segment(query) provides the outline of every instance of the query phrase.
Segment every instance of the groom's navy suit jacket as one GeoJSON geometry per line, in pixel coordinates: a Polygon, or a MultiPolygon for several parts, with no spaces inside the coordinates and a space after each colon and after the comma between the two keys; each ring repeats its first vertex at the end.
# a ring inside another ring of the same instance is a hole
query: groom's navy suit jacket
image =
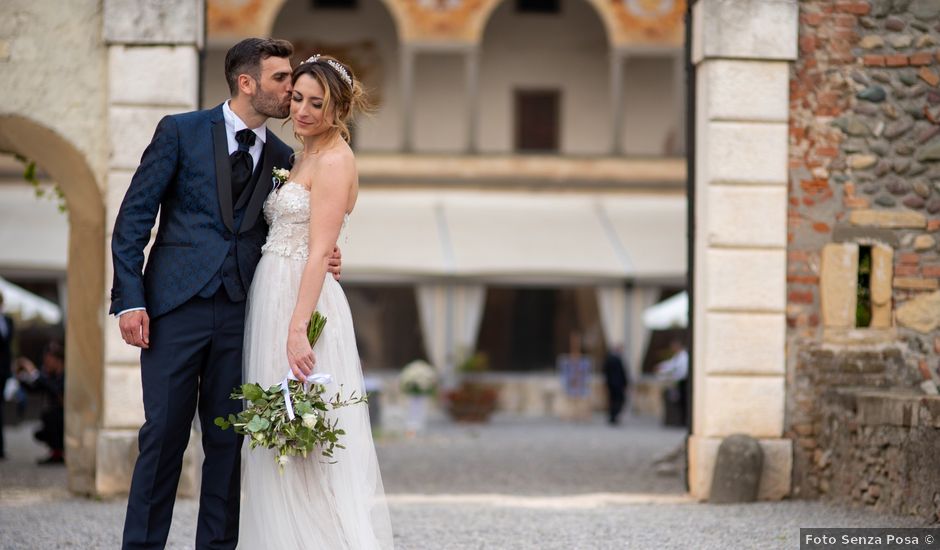
{"type": "Polygon", "coordinates": [[[110,312],[114,314],[132,308],[145,307],[151,319],[168,313],[202,291],[220,277],[224,261],[234,262],[232,272],[247,291],[252,279],[268,229],[261,210],[266,197],[272,189],[272,169],[290,167],[292,150],[269,130],[252,184],[240,199],[232,197],[231,168],[222,109],[220,105],[212,109],[167,116],[161,120],[124,197],[113,229],[112,246],[114,273],[110,312]],[[149,241],[158,210],[160,214],[159,228],[144,271],[144,250],[149,241]]]}

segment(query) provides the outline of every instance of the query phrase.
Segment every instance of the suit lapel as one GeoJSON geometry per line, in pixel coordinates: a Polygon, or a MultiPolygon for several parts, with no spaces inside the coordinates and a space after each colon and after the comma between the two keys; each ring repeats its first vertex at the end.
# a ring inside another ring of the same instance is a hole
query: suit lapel
{"type": "Polygon", "coordinates": [[[268,139],[264,146],[262,153],[262,162],[261,171],[248,204],[238,232],[240,234],[250,229],[254,226],[261,211],[265,200],[270,192],[272,187],[272,173],[274,165],[275,148],[271,142],[273,137],[270,131],[268,131],[268,139]]]}
{"type": "Polygon", "coordinates": [[[219,108],[218,118],[214,118],[212,128],[216,174],[217,190],[223,222],[230,232],[234,232],[234,222],[231,177],[231,166],[228,151],[228,146],[224,120],[221,115],[221,108],[219,108]]]}

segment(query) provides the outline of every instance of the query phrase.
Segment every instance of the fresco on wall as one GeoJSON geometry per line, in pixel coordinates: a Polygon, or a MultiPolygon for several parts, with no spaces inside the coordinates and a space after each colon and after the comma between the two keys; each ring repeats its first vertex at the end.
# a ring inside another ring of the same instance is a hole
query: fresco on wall
{"type": "Polygon", "coordinates": [[[607,0],[617,26],[617,42],[623,45],[650,44],[655,45],[681,45],[684,38],[684,29],[683,20],[686,9],[685,0],[607,0]]]}
{"type": "Polygon", "coordinates": [[[485,0],[397,0],[403,8],[407,18],[409,30],[408,34],[419,39],[450,39],[464,41],[472,37],[472,24],[478,17],[486,5],[492,3],[485,0]]]}
{"type": "Polygon", "coordinates": [[[273,2],[269,0],[207,0],[206,5],[207,29],[207,35],[210,39],[214,38],[229,37],[239,38],[252,35],[263,36],[269,34],[270,28],[265,32],[259,32],[258,25],[267,15],[268,9],[273,2]]]}
{"type": "MultiPolygon", "coordinates": [[[[380,0],[390,9],[403,42],[447,42],[469,44],[480,42],[488,17],[502,2],[515,0],[380,0]]],[[[683,18],[686,10],[686,0],[586,0],[597,9],[605,23],[614,46],[681,46],[684,36],[683,18]]],[[[207,0],[207,33],[210,41],[234,41],[245,36],[267,36],[285,0],[207,0]]]]}

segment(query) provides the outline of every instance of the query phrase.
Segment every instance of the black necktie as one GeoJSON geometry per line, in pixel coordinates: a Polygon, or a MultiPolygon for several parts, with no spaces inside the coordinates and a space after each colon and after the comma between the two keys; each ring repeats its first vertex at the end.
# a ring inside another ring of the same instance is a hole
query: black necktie
{"type": "Polygon", "coordinates": [[[242,193],[248,184],[251,178],[253,170],[253,160],[249,151],[250,147],[254,144],[256,136],[252,130],[247,128],[238,131],[235,137],[239,149],[230,155],[230,159],[232,171],[232,180],[233,202],[237,202],[242,193]]]}

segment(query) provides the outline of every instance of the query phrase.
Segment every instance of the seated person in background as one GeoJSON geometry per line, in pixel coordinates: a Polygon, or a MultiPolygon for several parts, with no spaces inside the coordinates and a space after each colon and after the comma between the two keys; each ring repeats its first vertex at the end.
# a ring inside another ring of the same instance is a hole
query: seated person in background
{"type": "Polygon", "coordinates": [[[50,456],[37,462],[42,465],[64,463],[64,351],[61,345],[56,342],[50,342],[45,349],[41,372],[29,359],[21,358],[17,361],[17,378],[30,391],[44,394],[44,404],[41,418],[43,427],[33,435],[37,440],[46,444],[50,450],[50,456]]]}
{"type": "Polygon", "coordinates": [[[664,399],[666,407],[666,425],[685,426],[687,422],[688,404],[688,384],[689,356],[682,341],[678,339],[673,339],[670,344],[671,358],[656,365],[656,377],[672,383],[664,391],[664,399]]]}

